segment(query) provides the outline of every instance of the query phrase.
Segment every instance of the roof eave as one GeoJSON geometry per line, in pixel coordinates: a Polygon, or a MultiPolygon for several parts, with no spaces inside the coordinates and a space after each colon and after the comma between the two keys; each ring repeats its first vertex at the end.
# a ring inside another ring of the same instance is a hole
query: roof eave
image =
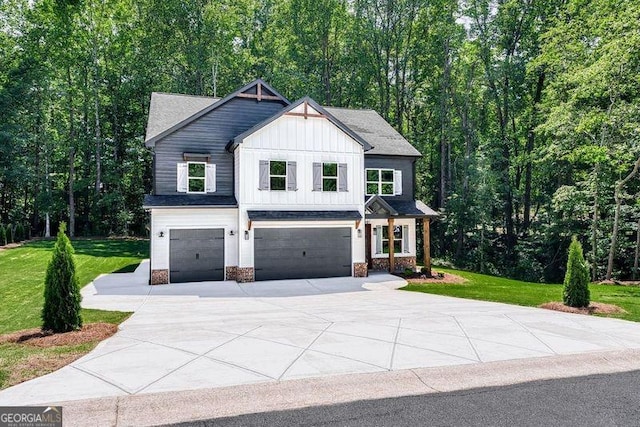
{"type": "Polygon", "coordinates": [[[235,98],[241,93],[247,90],[253,86],[259,83],[265,87],[276,96],[280,98],[287,105],[291,104],[289,100],[260,78],[251,82],[209,106],[203,109],[168,129],[153,137],[145,140],[145,146],[148,148],[153,148],[158,141],[186,125],[187,124],[197,119],[223,105],[235,98]]]}

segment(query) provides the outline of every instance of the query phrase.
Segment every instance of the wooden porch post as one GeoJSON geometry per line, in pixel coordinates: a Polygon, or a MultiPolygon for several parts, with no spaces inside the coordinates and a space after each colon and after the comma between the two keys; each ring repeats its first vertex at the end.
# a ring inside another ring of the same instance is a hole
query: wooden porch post
{"type": "Polygon", "coordinates": [[[430,243],[430,219],[425,217],[423,220],[423,242],[424,248],[423,246],[424,256],[424,267],[429,275],[431,275],[431,266],[430,243]]]}
{"type": "Polygon", "coordinates": [[[394,247],[394,218],[389,217],[388,220],[388,228],[389,250],[389,271],[393,273],[395,270],[394,247]]]}

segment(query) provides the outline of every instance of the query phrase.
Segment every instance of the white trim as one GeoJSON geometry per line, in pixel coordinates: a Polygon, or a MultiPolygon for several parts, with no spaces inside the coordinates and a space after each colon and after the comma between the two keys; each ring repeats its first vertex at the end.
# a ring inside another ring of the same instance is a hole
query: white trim
{"type": "Polygon", "coordinates": [[[288,163],[286,160],[269,160],[269,169],[268,173],[269,179],[269,191],[287,191],[287,187],[288,181],[287,177],[288,163]],[[285,167],[284,175],[272,175],[271,172],[271,163],[273,162],[279,162],[284,163],[285,167]],[[285,182],[284,184],[284,188],[282,190],[276,189],[272,189],[271,186],[271,178],[273,177],[280,178],[284,178],[285,182]]]}
{"type": "Polygon", "coordinates": [[[394,169],[382,168],[365,168],[365,195],[369,196],[378,195],[388,196],[392,196],[396,194],[396,189],[395,178],[396,174],[394,169]],[[382,171],[392,172],[393,176],[394,177],[392,181],[382,181],[382,171]],[[377,181],[368,180],[368,171],[378,171],[378,177],[377,181]],[[382,185],[384,184],[388,185],[391,184],[393,188],[391,193],[382,194],[382,185]],[[378,187],[378,192],[374,194],[368,192],[368,184],[376,184],[378,187]]]}
{"type": "Polygon", "coordinates": [[[336,162],[329,161],[325,162],[321,162],[321,182],[322,192],[326,192],[330,193],[339,192],[339,170],[338,172],[340,162],[336,162]],[[336,175],[334,176],[325,176],[324,173],[324,168],[325,164],[329,165],[330,164],[334,164],[336,167],[336,175]],[[335,179],[336,186],[336,190],[325,190],[324,187],[324,180],[327,179],[335,179]]]}
{"type": "Polygon", "coordinates": [[[187,194],[206,194],[207,169],[207,163],[205,162],[191,161],[186,162],[187,166],[187,194]],[[190,175],[189,166],[193,164],[202,164],[204,167],[204,177],[191,177],[190,175]],[[196,180],[203,180],[203,191],[190,191],[190,182],[192,179],[196,180]]]}

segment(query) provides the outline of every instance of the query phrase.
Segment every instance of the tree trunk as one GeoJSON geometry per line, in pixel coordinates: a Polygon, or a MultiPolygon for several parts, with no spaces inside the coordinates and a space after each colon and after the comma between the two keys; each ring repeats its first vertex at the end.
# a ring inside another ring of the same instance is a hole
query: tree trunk
{"type": "Polygon", "coordinates": [[[597,271],[598,256],[597,235],[599,216],[599,195],[598,180],[600,165],[599,163],[596,163],[594,170],[594,200],[592,222],[592,281],[596,282],[598,278],[597,271]]]}
{"type": "Polygon", "coordinates": [[[611,280],[614,261],[617,244],[617,241],[619,229],[619,221],[621,206],[623,198],[622,192],[625,184],[637,174],[640,167],[640,157],[636,161],[632,170],[626,177],[617,183],[614,194],[615,204],[615,210],[613,227],[606,275],[606,280],[611,280]]]}
{"type": "Polygon", "coordinates": [[[72,146],[69,151],[69,176],[68,180],[69,192],[69,225],[68,229],[70,238],[75,236],[75,210],[74,187],[75,165],[75,150],[72,146]]]}
{"type": "Polygon", "coordinates": [[[636,234],[636,244],[634,262],[633,276],[633,280],[637,280],[639,271],[640,245],[640,219],[638,219],[636,234]]]}
{"type": "Polygon", "coordinates": [[[533,100],[533,108],[532,115],[527,136],[526,151],[527,159],[525,167],[525,186],[523,202],[523,226],[522,224],[523,235],[527,233],[531,220],[530,213],[531,215],[532,165],[531,155],[535,145],[535,133],[537,106],[541,99],[545,76],[544,71],[539,73],[533,100]]]}
{"type": "Polygon", "coordinates": [[[75,236],[75,211],[74,188],[75,162],[75,127],[74,123],[75,119],[74,114],[72,88],[71,68],[68,65],[67,70],[67,75],[68,91],[67,95],[68,99],[69,117],[69,175],[68,179],[69,195],[69,221],[68,230],[70,238],[75,236]]]}
{"type": "Polygon", "coordinates": [[[448,92],[451,68],[450,65],[450,49],[448,37],[444,42],[443,48],[444,54],[443,74],[442,78],[440,98],[440,187],[439,208],[446,208],[446,203],[448,188],[448,178],[449,174],[447,172],[449,148],[448,131],[448,113],[447,108],[448,92]]]}

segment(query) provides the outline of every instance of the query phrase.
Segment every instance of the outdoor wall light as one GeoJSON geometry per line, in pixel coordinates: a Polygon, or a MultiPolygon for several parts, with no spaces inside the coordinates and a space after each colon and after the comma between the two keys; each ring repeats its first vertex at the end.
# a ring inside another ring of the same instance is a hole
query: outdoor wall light
{"type": "Polygon", "coordinates": [[[250,231],[246,230],[244,232],[244,238],[245,240],[249,240],[249,232],[250,231]]]}
{"type": "Polygon", "coordinates": [[[158,237],[163,238],[164,236],[164,231],[160,231],[158,235],[158,237]]]}
{"type": "Polygon", "coordinates": [[[230,230],[229,233],[230,236],[234,236],[235,234],[234,230],[230,230]]]}
{"type": "Polygon", "coordinates": [[[358,229],[357,232],[358,239],[359,238],[363,237],[362,236],[362,229],[358,229]]]}

